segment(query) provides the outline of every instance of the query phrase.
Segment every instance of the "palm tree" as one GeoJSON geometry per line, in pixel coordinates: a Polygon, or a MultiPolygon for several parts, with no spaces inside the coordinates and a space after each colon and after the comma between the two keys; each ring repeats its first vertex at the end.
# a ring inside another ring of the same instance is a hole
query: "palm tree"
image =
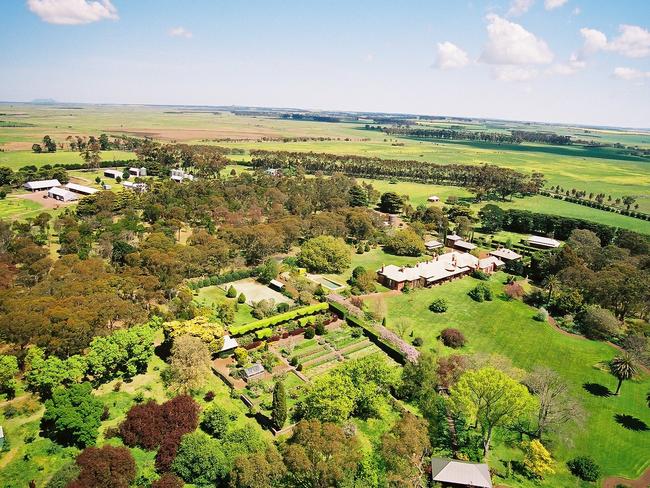
{"type": "Polygon", "coordinates": [[[546,279],[545,286],[548,291],[547,304],[547,305],[550,304],[552,297],[553,293],[555,290],[560,284],[560,280],[555,275],[551,275],[546,279]]]}
{"type": "Polygon", "coordinates": [[[618,383],[615,395],[618,395],[623,381],[631,379],[637,373],[637,367],[633,358],[629,353],[624,353],[620,356],[616,356],[610,363],[610,372],[618,379],[618,383]]]}

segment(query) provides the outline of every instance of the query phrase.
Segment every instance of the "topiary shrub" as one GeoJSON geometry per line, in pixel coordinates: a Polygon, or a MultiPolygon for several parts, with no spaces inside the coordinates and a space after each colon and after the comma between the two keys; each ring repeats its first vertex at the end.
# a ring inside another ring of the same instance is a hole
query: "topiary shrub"
{"type": "Polygon", "coordinates": [[[305,329],[304,336],[306,339],[310,339],[314,338],[315,334],[315,329],[312,327],[308,327],[305,329]]]}
{"type": "Polygon", "coordinates": [[[448,308],[448,304],[446,300],[443,298],[438,298],[433,301],[429,306],[429,310],[435,313],[442,313],[446,312],[448,308]]]}
{"type": "Polygon", "coordinates": [[[600,468],[596,462],[592,458],[585,456],[579,456],[568,461],[567,465],[572,474],[585,481],[596,481],[600,476],[600,468]]]}
{"type": "Polygon", "coordinates": [[[236,298],[237,296],[237,292],[235,288],[231,285],[228,289],[226,295],[229,298],[236,298]]]}
{"type": "Polygon", "coordinates": [[[246,296],[242,293],[240,293],[238,297],[237,302],[240,304],[244,304],[246,301],[246,296]]]}
{"type": "Polygon", "coordinates": [[[464,346],[466,342],[464,335],[457,329],[451,328],[447,328],[441,331],[440,337],[443,343],[448,347],[455,348],[459,348],[464,346]]]}
{"type": "Polygon", "coordinates": [[[291,366],[297,366],[299,362],[297,357],[293,356],[290,360],[289,362],[291,366]]]}
{"type": "Polygon", "coordinates": [[[324,323],[321,321],[320,321],[316,323],[315,330],[315,334],[319,335],[320,336],[326,334],[326,329],[324,323]]]}
{"type": "Polygon", "coordinates": [[[278,304],[276,308],[278,313],[283,313],[288,311],[289,309],[289,304],[285,302],[282,302],[278,304]]]}

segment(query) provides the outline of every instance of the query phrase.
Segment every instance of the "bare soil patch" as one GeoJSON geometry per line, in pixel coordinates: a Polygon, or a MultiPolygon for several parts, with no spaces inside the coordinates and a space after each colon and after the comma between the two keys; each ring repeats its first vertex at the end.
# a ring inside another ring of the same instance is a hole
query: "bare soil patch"
{"type": "Polygon", "coordinates": [[[1,147],[3,150],[8,151],[31,150],[33,143],[24,141],[22,142],[15,141],[11,142],[4,143],[1,147]]]}
{"type": "Polygon", "coordinates": [[[113,134],[123,134],[140,137],[150,137],[155,139],[185,141],[208,139],[220,139],[224,138],[243,139],[249,139],[254,140],[262,137],[277,136],[278,132],[269,128],[257,127],[253,129],[249,128],[225,128],[205,129],[162,128],[161,129],[139,128],[128,129],[120,128],[108,128],[106,131],[113,134]]]}
{"type": "Polygon", "coordinates": [[[33,192],[17,195],[14,197],[35,202],[43,206],[44,208],[49,210],[67,206],[68,206],[77,202],[64,202],[51,198],[47,198],[47,190],[33,192]]]}

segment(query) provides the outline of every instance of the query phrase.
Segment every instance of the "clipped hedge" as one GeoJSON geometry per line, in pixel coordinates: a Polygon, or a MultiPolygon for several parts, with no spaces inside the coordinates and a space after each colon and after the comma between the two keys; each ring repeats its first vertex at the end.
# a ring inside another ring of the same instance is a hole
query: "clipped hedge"
{"type": "Polygon", "coordinates": [[[391,358],[400,364],[406,364],[406,358],[403,352],[379,336],[377,332],[362,320],[351,315],[347,315],[346,320],[348,324],[354,327],[359,327],[363,330],[365,335],[378,347],[391,358]]]}
{"type": "Polygon", "coordinates": [[[256,333],[256,338],[259,339],[263,339],[271,337],[273,334],[273,332],[271,328],[263,328],[265,329],[258,330],[256,333]]]}
{"type": "Polygon", "coordinates": [[[229,330],[232,336],[237,336],[260,329],[277,325],[287,321],[314,314],[315,313],[327,310],[330,306],[326,303],[317,303],[319,304],[312,305],[287,312],[270,317],[262,319],[240,326],[231,327],[229,330]]]}

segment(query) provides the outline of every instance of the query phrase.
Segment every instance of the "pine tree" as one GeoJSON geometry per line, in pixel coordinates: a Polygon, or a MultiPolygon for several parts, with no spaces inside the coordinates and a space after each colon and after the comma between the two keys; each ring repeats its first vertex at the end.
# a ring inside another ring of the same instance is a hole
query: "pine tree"
{"type": "Polygon", "coordinates": [[[287,417],[287,410],[286,395],[284,383],[281,381],[276,383],[273,392],[272,415],[272,421],[276,428],[281,429],[286,421],[287,417]]]}

